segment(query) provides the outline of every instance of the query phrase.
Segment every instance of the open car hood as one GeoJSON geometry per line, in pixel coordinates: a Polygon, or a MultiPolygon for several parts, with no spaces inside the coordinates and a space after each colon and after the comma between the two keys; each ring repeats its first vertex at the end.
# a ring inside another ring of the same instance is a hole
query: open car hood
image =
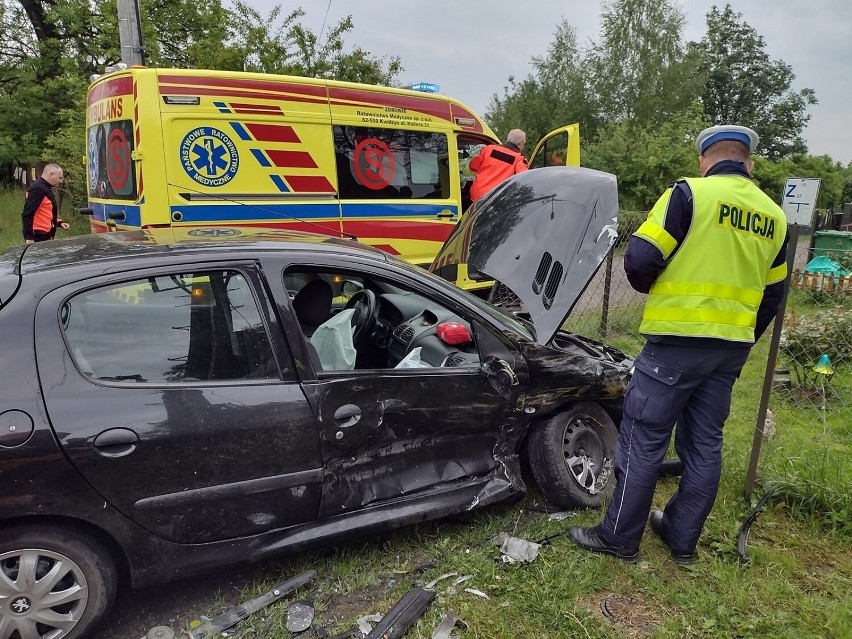
{"type": "Polygon", "coordinates": [[[438,274],[457,269],[445,267],[467,262],[469,271],[477,271],[507,286],[521,300],[534,323],[537,343],[546,345],[557,332],[616,240],[618,209],[617,181],[615,175],[590,169],[567,167],[549,167],[526,171],[516,175],[502,184],[468,210],[431,265],[429,270],[438,274]]]}

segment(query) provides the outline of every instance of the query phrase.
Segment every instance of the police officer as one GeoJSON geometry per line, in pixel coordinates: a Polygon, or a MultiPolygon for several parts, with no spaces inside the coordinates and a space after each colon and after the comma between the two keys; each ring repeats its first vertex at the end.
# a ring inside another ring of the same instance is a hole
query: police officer
{"type": "Polygon", "coordinates": [[[514,129],[509,132],[505,145],[487,145],[469,164],[469,168],[477,174],[470,190],[471,201],[475,202],[492,189],[515,174],[528,170],[528,162],[522,153],[526,140],[526,134],[521,129],[514,129]]]}
{"type": "Polygon", "coordinates": [[[752,346],[770,324],[782,300],[786,269],[786,221],[783,211],[749,179],[753,166],[750,156],[759,142],[756,132],[741,126],[715,126],[701,132],[697,139],[701,178],[681,178],[667,189],[630,241],[625,258],[626,277],[638,292],[648,293],[640,329],[647,341],[635,364],[635,371],[626,394],[615,463],[616,488],[603,521],[597,527],[572,527],[568,534],[585,550],[614,555],[631,564],[640,560],[639,547],[661,465],[676,421],[675,447],[684,467],[679,487],[663,511],[651,512],[649,526],[670,549],[673,560],[683,565],[695,562],[697,541],[716,497],[721,474],[722,429],[730,410],[731,392],[752,346]]]}

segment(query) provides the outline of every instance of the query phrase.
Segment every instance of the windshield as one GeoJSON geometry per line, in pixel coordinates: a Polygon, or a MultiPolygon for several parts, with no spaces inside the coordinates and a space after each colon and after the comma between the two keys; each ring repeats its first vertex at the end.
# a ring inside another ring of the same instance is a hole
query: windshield
{"type": "Polygon", "coordinates": [[[522,321],[509,312],[497,307],[469,292],[454,286],[442,278],[399,259],[394,259],[396,264],[412,272],[416,271],[418,277],[427,278],[434,287],[445,289],[463,297],[468,302],[479,310],[521,337],[531,341],[535,341],[535,333],[532,325],[522,321]]]}

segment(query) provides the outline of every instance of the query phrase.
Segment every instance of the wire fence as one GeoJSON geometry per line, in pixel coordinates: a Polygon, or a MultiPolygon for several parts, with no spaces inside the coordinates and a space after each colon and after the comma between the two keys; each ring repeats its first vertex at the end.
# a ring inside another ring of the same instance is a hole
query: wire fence
{"type": "MultiPolygon", "coordinates": [[[[763,434],[762,484],[770,477],[788,503],[827,520],[830,529],[852,534],[852,232],[838,230],[837,219],[820,211],[810,229],[804,229],[797,242],[778,356],[775,363],[769,409],[763,434]],[[774,439],[783,430],[785,436],[774,439]]],[[[629,238],[647,216],[645,212],[621,212],[617,242],[576,305],[565,328],[616,345],[635,355],[643,343],[638,332],[645,296],[633,290],[624,273],[624,256],[629,238]]],[[[769,347],[771,327],[751,357],[761,366],[760,378],[745,381],[753,387],[745,394],[754,427],[769,347]]]]}

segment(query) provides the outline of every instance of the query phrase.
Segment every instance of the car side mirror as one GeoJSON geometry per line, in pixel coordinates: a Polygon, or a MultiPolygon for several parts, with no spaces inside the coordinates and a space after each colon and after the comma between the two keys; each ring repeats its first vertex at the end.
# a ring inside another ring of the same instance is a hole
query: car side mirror
{"type": "Polygon", "coordinates": [[[518,378],[509,364],[505,361],[496,357],[488,357],[482,364],[481,370],[488,380],[494,390],[504,398],[509,399],[512,393],[511,388],[519,384],[518,378]]]}

